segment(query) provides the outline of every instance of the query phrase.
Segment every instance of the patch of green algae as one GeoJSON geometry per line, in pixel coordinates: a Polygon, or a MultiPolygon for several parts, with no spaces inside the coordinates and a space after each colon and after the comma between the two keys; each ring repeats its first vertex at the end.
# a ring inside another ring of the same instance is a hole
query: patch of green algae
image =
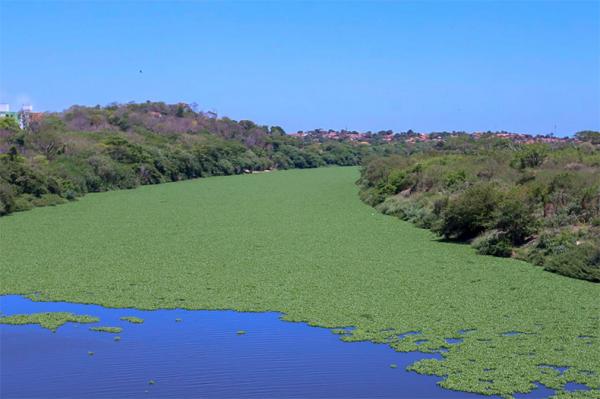
{"type": "Polygon", "coordinates": [[[111,307],[209,309],[233,309],[241,311],[281,311],[286,319],[334,329],[356,327],[339,336],[346,341],[370,341],[384,343],[399,351],[442,352],[443,360],[422,360],[409,367],[417,372],[445,377],[440,385],[451,389],[505,396],[534,389],[538,381],[566,395],[561,389],[568,380],[588,385],[591,391],[571,395],[600,396],[600,285],[552,274],[524,262],[478,255],[468,246],[440,242],[429,232],[376,212],[359,200],[354,182],[359,176],[356,168],[326,168],[204,179],[89,195],[79,201],[58,207],[39,208],[0,219],[0,294],[42,293],[33,299],[93,303],[111,307]],[[461,343],[447,344],[445,338],[463,338],[461,343]],[[549,366],[569,367],[563,374],[549,366]]]}
{"type": "Polygon", "coordinates": [[[42,327],[50,330],[54,332],[60,327],[68,322],[79,323],[90,323],[99,322],[98,318],[86,315],[78,315],[66,312],[48,312],[44,313],[22,314],[0,317],[0,324],[15,325],[38,324],[42,327]]]}

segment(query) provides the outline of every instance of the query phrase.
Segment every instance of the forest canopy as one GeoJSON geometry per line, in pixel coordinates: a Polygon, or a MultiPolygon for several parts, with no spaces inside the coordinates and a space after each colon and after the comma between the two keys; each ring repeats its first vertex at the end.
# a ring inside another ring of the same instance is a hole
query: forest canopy
{"type": "Polygon", "coordinates": [[[47,114],[30,122],[24,130],[11,118],[0,118],[0,215],[41,206],[58,204],[91,192],[133,188],[142,185],[219,175],[229,175],[276,169],[311,168],[329,165],[357,165],[368,152],[368,148],[350,143],[341,143],[330,140],[322,143],[308,143],[290,136],[279,126],[260,126],[249,120],[236,121],[210,113],[196,112],[194,107],[183,103],[170,105],[160,102],[146,102],[91,107],[73,106],[63,112],[47,114]]]}

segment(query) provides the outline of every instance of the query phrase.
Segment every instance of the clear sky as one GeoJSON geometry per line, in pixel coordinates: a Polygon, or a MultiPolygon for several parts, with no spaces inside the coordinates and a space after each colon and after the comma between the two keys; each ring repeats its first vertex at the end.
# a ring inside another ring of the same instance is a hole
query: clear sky
{"type": "Polygon", "coordinates": [[[196,102],[202,110],[212,110],[235,119],[250,119],[262,124],[283,126],[288,132],[318,128],[369,130],[503,130],[534,133],[571,134],[582,129],[600,129],[600,1],[582,2],[450,2],[192,2],[88,2],[14,1],[0,0],[0,100],[16,108],[27,101],[37,110],[61,110],[73,104],[91,105],[135,101],[196,102]]]}

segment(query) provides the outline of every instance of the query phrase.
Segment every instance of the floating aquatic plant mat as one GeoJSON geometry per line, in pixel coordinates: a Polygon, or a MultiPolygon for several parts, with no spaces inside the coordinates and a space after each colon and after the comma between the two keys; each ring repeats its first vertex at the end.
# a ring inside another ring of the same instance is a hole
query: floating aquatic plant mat
{"type": "Polygon", "coordinates": [[[442,352],[444,360],[423,360],[411,366],[415,372],[445,376],[441,386],[453,389],[505,396],[534,389],[536,381],[560,391],[568,380],[584,384],[593,390],[571,394],[597,397],[600,392],[600,285],[556,275],[520,261],[476,255],[469,246],[438,242],[432,234],[397,219],[379,214],[359,200],[354,182],[359,177],[357,168],[325,168],[194,180],[91,195],[71,204],[44,208],[0,218],[0,294],[25,294],[37,300],[55,300],[98,304],[111,307],[213,309],[285,312],[285,319],[331,328],[354,327],[337,333],[346,341],[368,340],[385,343],[400,351],[442,352]]]}
{"type": "Polygon", "coordinates": [[[0,324],[13,325],[20,325],[37,324],[54,332],[63,325],[70,322],[73,323],[81,323],[85,324],[98,322],[99,318],[94,317],[87,315],[78,315],[67,312],[46,312],[44,313],[20,314],[0,317],[0,324]]]}

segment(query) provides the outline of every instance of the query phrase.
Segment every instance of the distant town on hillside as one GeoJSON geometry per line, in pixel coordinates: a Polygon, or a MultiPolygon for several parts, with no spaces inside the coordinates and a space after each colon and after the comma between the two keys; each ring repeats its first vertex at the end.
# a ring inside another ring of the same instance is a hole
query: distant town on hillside
{"type": "Polygon", "coordinates": [[[476,139],[493,137],[510,140],[516,143],[526,144],[539,143],[563,143],[585,141],[580,136],[576,135],[572,137],[557,137],[552,134],[546,135],[538,135],[508,132],[506,131],[494,132],[490,131],[482,132],[447,131],[426,133],[410,130],[403,132],[395,132],[390,130],[375,132],[362,132],[343,130],[331,130],[315,129],[315,130],[295,132],[289,135],[309,141],[335,140],[342,141],[349,141],[367,145],[375,142],[379,143],[384,142],[388,143],[393,142],[416,143],[421,142],[442,142],[450,138],[463,137],[471,137],[476,139]]]}
{"type": "MultiPolygon", "coordinates": [[[[314,129],[306,131],[298,131],[294,133],[288,133],[289,136],[297,138],[305,142],[321,142],[329,140],[348,142],[365,145],[392,143],[392,142],[413,144],[420,143],[444,142],[449,139],[462,137],[475,139],[488,138],[496,138],[508,140],[521,144],[546,143],[572,143],[598,140],[598,132],[588,131],[579,132],[571,136],[560,137],[553,134],[535,134],[519,133],[504,131],[480,131],[476,132],[456,131],[426,132],[417,132],[410,129],[406,131],[397,132],[390,130],[358,132],[354,130],[314,129]]],[[[23,130],[31,123],[41,121],[46,117],[56,113],[50,112],[34,112],[31,105],[23,105],[19,111],[11,111],[9,104],[0,103],[0,118],[10,118],[15,120],[23,130]]],[[[208,119],[218,119],[218,115],[212,111],[199,111],[196,104],[182,103],[177,104],[190,112],[194,110],[198,116],[208,119]]],[[[167,116],[153,110],[150,115],[157,119],[167,116]]]]}

